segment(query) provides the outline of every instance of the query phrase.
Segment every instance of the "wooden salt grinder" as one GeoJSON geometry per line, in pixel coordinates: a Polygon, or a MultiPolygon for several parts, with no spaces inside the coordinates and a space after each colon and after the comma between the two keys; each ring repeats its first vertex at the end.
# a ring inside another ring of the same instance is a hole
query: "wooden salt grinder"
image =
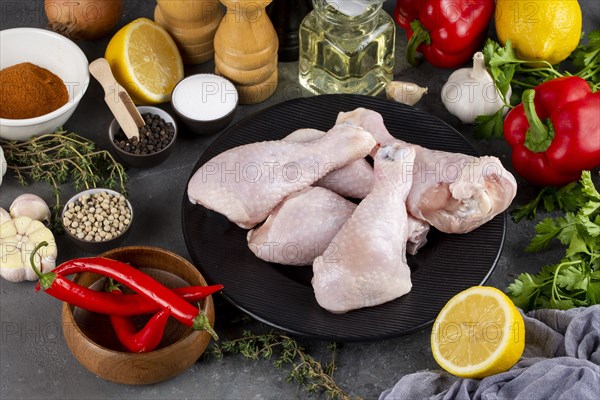
{"type": "Polygon", "coordinates": [[[215,33],[223,16],[222,8],[217,0],[157,0],[154,16],[155,21],[164,27],[172,37],[178,46],[184,63],[189,64],[197,64],[205,62],[213,58],[214,52],[213,42],[215,33]]]}
{"type": "Polygon", "coordinates": [[[215,69],[216,73],[230,79],[238,89],[240,104],[253,104],[261,102],[270,97],[276,89],[278,78],[277,61],[278,39],[277,34],[267,14],[265,9],[272,0],[220,0],[227,8],[227,12],[217,30],[214,41],[215,53],[215,69]]]}

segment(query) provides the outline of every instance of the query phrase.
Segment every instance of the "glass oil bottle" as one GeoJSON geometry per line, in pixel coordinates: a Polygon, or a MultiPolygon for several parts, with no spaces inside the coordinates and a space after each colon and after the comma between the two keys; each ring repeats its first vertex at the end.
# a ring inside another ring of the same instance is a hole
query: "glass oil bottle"
{"type": "Polygon", "coordinates": [[[337,93],[375,95],[379,93],[393,77],[395,42],[395,24],[391,16],[381,9],[383,0],[362,1],[358,0],[313,0],[314,9],[304,19],[300,27],[299,81],[307,89],[316,94],[330,94],[337,93]]]}

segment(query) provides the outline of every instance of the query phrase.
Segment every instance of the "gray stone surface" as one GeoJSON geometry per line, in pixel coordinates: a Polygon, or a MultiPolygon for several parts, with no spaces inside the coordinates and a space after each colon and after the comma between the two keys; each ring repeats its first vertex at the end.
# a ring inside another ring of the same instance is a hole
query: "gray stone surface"
{"type": "MultiPolygon", "coordinates": [[[[48,295],[34,293],[34,283],[11,283],[0,279],[0,399],[98,399],[121,398],[156,399],[192,398],[213,399],[270,399],[325,398],[325,395],[309,395],[297,385],[286,382],[287,370],[277,370],[268,360],[250,361],[240,356],[227,356],[222,360],[202,360],[176,378],[160,384],[139,387],[114,384],[98,378],[79,365],[65,344],[60,327],[60,303],[48,295]]],[[[158,246],[175,252],[189,259],[181,228],[181,200],[187,180],[197,159],[216,136],[204,139],[181,135],[173,154],[162,166],[146,170],[130,169],[130,198],[136,211],[136,221],[125,244],[158,246]]],[[[336,355],[337,370],[334,376],[339,385],[351,395],[370,399],[377,398],[381,391],[393,385],[403,375],[420,370],[437,368],[429,347],[430,327],[406,336],[377,342],[344,344],[339,346],[336,355]]],[[[416,68],[408,66],[403,58],[406,41],[403,31],[399,29],[397,35],[397,65],[394,78],[429,87],[429,92],[416,107],[431,113],[450,124],[467,137],[481,154],[497,155],[510,170],[509,147],[501,140],[478,140],[473,138],[472,127],[461,124],[445,110],[440,101],[440,90],[451,71],[437,69],[425,63],[416,68]]],[[[562,250],[555,246],[542,254],[526,254],[523,249],[533,232],[533,222],[524,221],[517,225],[509,220],[505,245],[498,264],[487,284],[503,289],[521,271],[535,272],[544,264],[559,260],[562,250]]],[[[95,141],[102,148],[109,148],[107,129],[111,119],[108,108],[103,105],[101,88],[93,78],[91,85],[75,114],[65,127],[95,141]]],[[[14,1],[0,0],[0,29],[23,26],[46,27],[42,1],[14,1]]],[[[310,95],[297,84],[297,63],[279,63],[280,83],[274,96],[259,105],[238,107],[236,121],[272,105],[296,97],[310,95]]],[[[242,329],[269,329],[255,321],[243,326],[234,322],[240,313],[217,297],[217,330],[224,339],[240,336],[242,329]]],[[[17,195],[24,192],[35,192],[50,201],[51,193],[47,186],[38,184],[23,188],[8,174],[1,188],[0,205],[6,209],[17,195]]],[[[141,16],[152,17],[155,1],[145,0],[127,0],[121,25],[141,16]]],[[[600,3],[592,0],[581,0],[585,32],[600,28],[600,3]]],[[[73,247],[63,235],[57,238],[60,262],[71,258],[88,255],[73,247]]],[[[90,60],[102,56],[109,37],[95,42],[78,42],[90,60]]],[[[327,343],[300,339],[300,343],[317,358],[328,362],[327,343]]],[[[518,178],[519,192],[512,207],[530,200],[536,190],[518,178]]],[[[186,74],[213,71],[213,62],[186,68],[186,74]]],[[[70,186],[64,186],[62,199],[67,199],[74,192],[70,186]]],[[[385,7],[391,12],[396,2],[387,0],[385,7]]]]}

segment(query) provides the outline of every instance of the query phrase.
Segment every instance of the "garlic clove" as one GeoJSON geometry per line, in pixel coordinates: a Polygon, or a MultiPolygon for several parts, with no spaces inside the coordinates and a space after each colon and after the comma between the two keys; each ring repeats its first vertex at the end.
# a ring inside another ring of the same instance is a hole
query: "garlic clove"
{"type": "Polygon", "coordinates": [[[7,170],[7,162],[5,157],[4,152],[1,146],[0,147],[0,185],[2,184],[3,178],[7,170]]]}
{"type": "Polygon", "coordinates": [[[27,193],[19,196],[12,203],[9,210],[12,218],[16,218],[26,216],[38,221],[41,221],[46,223],[50,222],[51,213],[48,205],[43,199],[36,195],[27,193]]]}
{"type": "Polygon", "coordinates": [[[428,89],[427,87],[421,87],[411,82],[397,81],[390,81],[386,86],[386,95],[388,99],[397,101],[397,102],[409,105],[414,105],[427,93],[428,89]]]}
{"type": "Polygon", "coordinates": [[[3,223],[7,222],[11,220],[10,214],[3,208],[0,208],[0,225],[5,224],[3,223]]]}

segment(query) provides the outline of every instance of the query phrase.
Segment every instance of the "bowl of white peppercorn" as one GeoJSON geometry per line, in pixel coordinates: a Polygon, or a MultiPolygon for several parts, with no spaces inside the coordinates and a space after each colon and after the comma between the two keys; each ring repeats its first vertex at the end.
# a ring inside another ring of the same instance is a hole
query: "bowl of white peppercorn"
{"type": "Polygon", "coordinates": [[[100,253],[117,247],[123,242],[129,231],[133,220],[133,209],[129,201],[121,194],[113,190],[101,188],[96,188],[83,191],[72,197],[64,206],[61,219],[65,233],[78,247],[87,252],[94,253],[100,253]]]}
{"type": "Polygon", "coordinates": [[[167,112],[157,107],[149,106],[139,106],[137,107],[145,123],[145,125],[139,129],[139,138],[134,138],[128,139],[125,135],[116,119],[113,120],[109,128],[109,140],[115,151],[117,156],[122,163],[128,166],[138,168],[147,168],[156,166],[165,161],[172,152],[177,134],[177,126],[173,117],[167,112]]]}

